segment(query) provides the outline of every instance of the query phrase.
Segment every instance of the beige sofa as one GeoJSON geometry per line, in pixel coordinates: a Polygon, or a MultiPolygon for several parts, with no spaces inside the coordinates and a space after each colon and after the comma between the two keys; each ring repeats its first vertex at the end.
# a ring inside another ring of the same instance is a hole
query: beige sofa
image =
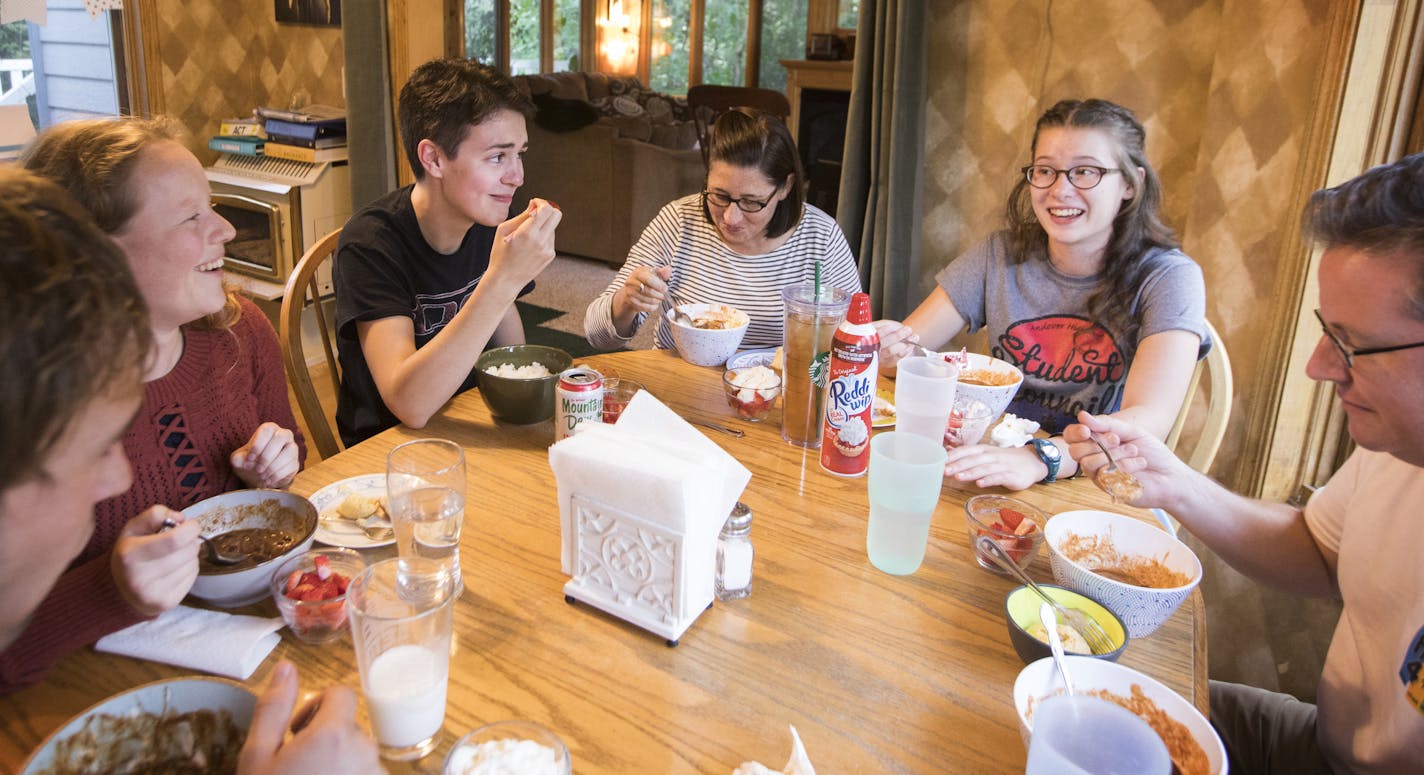
{"type": "Polygon", "coordinates": [[[555,239],[559,252],[597,259],[616,267],[622,265],[632,245],[663,204],[701,189],[706,178],[694,126],[683,99],[648,91],[635,78],[596,73],[567,72],[514,78],[532,95],[540,112],[528,125],[530,147],[525,159],[525,185],[518,191],[512,212],[520,211],[532,196],[557,202],[564,214],[555,239]]]}

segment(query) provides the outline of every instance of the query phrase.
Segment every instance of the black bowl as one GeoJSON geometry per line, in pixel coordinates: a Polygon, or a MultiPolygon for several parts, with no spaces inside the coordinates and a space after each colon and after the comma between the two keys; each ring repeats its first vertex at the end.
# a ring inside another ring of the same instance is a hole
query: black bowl
{"type": "Polygon", "coordinates": [[[480,355],[475,364],[477,385],[481,395],[494,417],[505,422],[523,425],[538,423],[551,418],[554,412],[555,393],[559,374],[572,364],[572,357],[563,350],[546,346],[525,344],[491,349],[480,355]],[[487,373],[485,369],[511,363],[515,367],[530,365],[537,361],[551,372],[545,377],[522,379],[499,377],[487,373]]]}

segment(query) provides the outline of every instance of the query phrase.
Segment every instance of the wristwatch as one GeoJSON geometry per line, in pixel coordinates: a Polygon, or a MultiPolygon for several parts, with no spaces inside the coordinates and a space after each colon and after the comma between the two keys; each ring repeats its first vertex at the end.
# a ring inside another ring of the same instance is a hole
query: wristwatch
{"type": "Polygon", "coordinates": [[[1057,446],[1049,440],[1040,438],[1033,438],[1031,443],[1035,452],[1048,469],[1047,476],[1041,480],[1041,483],[1051,483],[1055,481],[1061,464],[1061,454],[1057,446]]]}

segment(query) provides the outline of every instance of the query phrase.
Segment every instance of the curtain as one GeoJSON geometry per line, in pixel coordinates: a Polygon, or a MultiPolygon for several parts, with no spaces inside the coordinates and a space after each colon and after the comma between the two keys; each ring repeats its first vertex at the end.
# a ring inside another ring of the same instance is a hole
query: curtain
{"type": "Polygon", "coordinates": [[[878,318],[902,319],[920,302],[920,224],[922,205],[923,144],[927,90],[927,13],[924,0],[862,0],[857,32],[856,51],[837,219],[857,257],[863,286],[871,296],[873,314],[878,318]]]}
{"type": "Polygon", "coordinates": [[[396,144],[387,51],[386,3],[346,2],[343,8],[342,32],[346,67],[346,93],[348,117],[348,133],[353,213],[373,200],[396,188],[396,144]]]}

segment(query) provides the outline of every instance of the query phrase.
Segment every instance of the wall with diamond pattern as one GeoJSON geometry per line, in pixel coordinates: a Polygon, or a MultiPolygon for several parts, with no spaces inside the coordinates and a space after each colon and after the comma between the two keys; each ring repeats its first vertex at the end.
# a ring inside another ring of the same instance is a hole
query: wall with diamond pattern
{"type": "Polygon", "coordinates": [[[286,107],[293,101],[345,106],[342,84],[343,52],[340,28],[276,23],[272,0],[227,0],[218,3],[159,0],[157,17],[150,28],[156,35],[162,79],[164,113],[179,119],[192,135],[192,145],[206,165],[216,156],[206,149],[207,138],[216,132],[222,118],[249,114],[258,105],[286,107]]]}

